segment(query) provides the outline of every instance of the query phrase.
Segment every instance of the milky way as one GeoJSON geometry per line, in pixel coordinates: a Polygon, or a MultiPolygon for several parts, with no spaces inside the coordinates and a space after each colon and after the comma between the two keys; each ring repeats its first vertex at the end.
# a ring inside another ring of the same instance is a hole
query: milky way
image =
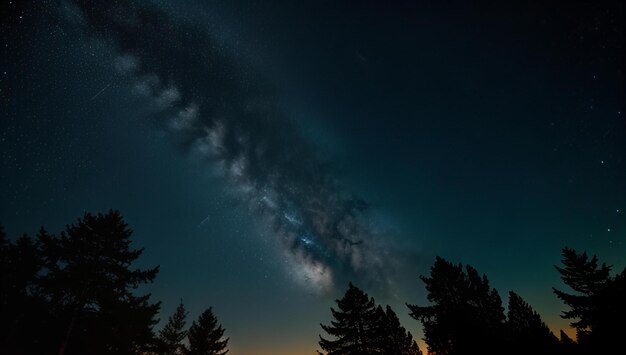
{"type": "Polygon", "coordinates": [[[364,283],[379,284],[387,281],[382,239],[374,233],[365,216],[368,205],[364,200],[350,193],[338,183],[327,163],[317,156],[314,148],[301,134],[292,120],[280,109],[270,80],[263,78],[248,66],[242,64],[210,33],[196,26],[170,18],[163,12],[142,2],[122,1],[90,1],[67,3],[63,5],[68,17],[82,29],[110,45],[115,54],[117,70],[131,80],[132,93],[147,98],[154,108],[152,118],[170,132],[173,139],[181,144],[187,152],[200,155],[219,170],[238,195],[259,217],[259,221],[271,227],[281,251],[285,253],[289,270],[297,282],[321,292],[329,290],[337,283],[356,278],[364,283]]]}

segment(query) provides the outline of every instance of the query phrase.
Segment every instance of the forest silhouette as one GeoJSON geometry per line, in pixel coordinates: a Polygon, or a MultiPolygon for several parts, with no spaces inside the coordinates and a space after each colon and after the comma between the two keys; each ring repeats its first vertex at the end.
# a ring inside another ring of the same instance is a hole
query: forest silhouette
{"type": "MultiPolygon", "coordinates": [[[[56,236],[43,228],[33,237],[23,235],[13,240],[8,238],[0,226],[0,354],[135,354],[222,355],[227,353],[229,339],[210,306],[187,328],[187,312],[182,301],[160,330],[156,330],[161,303],[152,299],[150,294],[139,295],[136,289],[141,285],[154,282],[160,268],[137,269],[132,266],[144,250],[131,248],[132,231],[118,210],[94,215],[87,213],[56,236]]],[[[456,264],[437,256],[428,276],[419,277],[426,288],[428,305],[407,304],[409,315],[422,325],[427,349],[420,350],[411,333],[401,325],[396,313],[390,306],[383,307],[351,282],[342,298],[330,309],[333,320],[328,324],[319,324],[324,334],[319,336],[319,354],[361,354],[416,355],[425,352],[438,355],[490,354],[622,354],[624,350],[619,337],[623,332],[626,313],[626,269],[612,276],[612,266],[599,262],[597,257],[565,247],[562,251],[561,266],[554,266],[569,290],[552,289],[568,309],[561,316],[570,320],[577,336],[572,340],[562,329],[558,337],[552,333],[536,311],[515,292],[509,291],[506,312],[498,291],[490,286],[488,278],[469,265],[456,264]]]]}

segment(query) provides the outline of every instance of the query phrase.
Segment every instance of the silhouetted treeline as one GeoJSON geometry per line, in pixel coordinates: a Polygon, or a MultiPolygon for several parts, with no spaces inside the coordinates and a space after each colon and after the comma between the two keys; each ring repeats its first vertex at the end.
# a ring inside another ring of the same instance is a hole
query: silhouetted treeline
{"type": "MultiPolygon", "coordinates": [[[[107,213],[94,215],[87,213],[56,236],[42,228],[34,238],[24,235],[11,241],[0,226],[0,354],[59,354],[226,355],[228,341],[211,308],[206,309],[187,329],[187,313],[182,301],[159,332],[154,331],[161,303],[151,300],[151,294],[138,295],[137,287],[154,281],[159,268],[136,269],[131,266],[141,256],[143,249],[131,249],[131,230],[119,212],[111,210],[107,213]]],[[[611,266],[599,263],[598,258],[564,247],[562,266],[555,266],[568,290],[552,289],[568,308],[561,317],[570,319],[577,332],[575,341],[562,332],[556,337],[529,304],[513,291],[509,292],[506,315],[500,294],[489,285],[488,277],[469,265],[455,264],[437,256],[428,276],[420,276],[427,292],[428,305],[408,305],[410,316],[422,323],[429,353],[438,355],[493,354],[555,354],[559,355],[620,354],[625,352],[620,338],[625,328],[623,323],[626,318],[626,269],[612,277],[611,266]]],[[[344,297],[336,301],[337,308],[331,308],[333,319],[329,324],[320,326],[329,336],[320,336],[319,345],[327,355],[349,354],[422,355],[411,334],[401,324],[395,312],[388,306],[377,305],[374,299],[350,283],[344,297]]]]}
{"type": "MultiPolygon", "coordinates": [[[[563,248],[563,267],[556,267],[564,283],[575,292],[569,293],[554,289],[554,293],[570,308],[561,317],[574,321],[570,324],[577,330],[577,341],[572,340],[561,330],[559,339],[555,336],[529,304],[513,291],[509,291],[506,315],[499,292],[490,286],[487,276],[481,275],[471,265],[454,264],[440,257],[436,258],[429,275],[420,277],[426,288],[429,305],[423,306],[407,304],[411,316],[422,324],[429,354],[443,355],[548,354],[566,355],[583,354],[622,354],[625,350],[620,337],[624,333],[626,314],[626,269],[614,276],[610,275],[611,267],[603,264],[599,267],[597,256],[589,258],[586,253],[579,253],[569,248],[563,248]]],[[[330,340],[320,336],[319,346],[329,355],[350,354],[421,354],[411,336],[399,323],[392,310],[387,306],[387,318],[380,307],[376,308],[375,300],[350,283],[345,296],[337,301],[338,309],[330,308],[334,319],[330,325],[321,325],[322,329],[334,338],[330,340]],[[398,334],[391,343],[381,340],[390,338],[389,334],[398,334]],[[394,325],[389,328],[389,321],[392,317],[394,325]]]]}
{"type": "Polygon", "coordinates": [[[156,342],[156,348],[154,353],[162,355],[223,355],[228,353],[227,346],[229,339],[224,337],[225,330],[219,325],[215,316],[212,311],[212,308],[206,309],[192,324],[188,330],[185,330],[186,318],[188,313],[185,309],[181,299],[181,301],[174,314],[169,317],[168,321],[158,335],[156,342]],[[187,339],[187,344],[184,343],[184,339],[187,339]]]}
{"type": "Polygon", "coordinates": [[[228,339],[222,339],[224,331],[218,324],[209,308],[192,325],[188,333],[183,329],[186,315],[182,304],[158,336],[153,333],[161,303],[152,301],[150,294],[137,295],[135,290],[138,286],[154,281],[159,268],[133,269],[132,264],[141,256],[143,249],[130,248],[132,231],[118,211],[98,215],[86,214],[74,224],[69,225],[56,237],[42,228],[34,238],[24,235],[13,242],[8,239],[0,226],[0,354],[57,354],[62,355],[85,354],[174,354],[205,355],[224,354],[228,339]],[[187,336],[188,346],[182,343],[187,336]]]}
{"type": "Polygon", "coordinates": [[[336,301],[338,309],[330,308],[334,319],[330,325],[320,325],[328,334],[336,338],[335,340],[328,340],[321,336],[319,343],[322,349],[329,354],[357,354],[418,355],[422,354],[411,334],[401,326],[397,316],[388,305],[384,311],[380,305],[376,305],[374,299],[350,283],[347,291],[343,298],[336,301]]]}
{"type": "Polygon", "coordinates": [[[520,296],[513,292],[509,292],[508,307],[508,314],[505,315],[503,303],[497,290],[491,288],[486,275],[480,275],[475,268],[468,265],[464,269],[461,264],[455,265],[437,256],[429,277],[421,276],[427,291],[427,297],[431,304],[427,306],[408,305],[410,311],[410,316],[422,323],[426,342],[431,353],[442,354],[463,354],[478,353],[487,355],[528,353],[530,348],[534,354],[554,354],[558,349],[558,341],[538,315],[520,296]]]}

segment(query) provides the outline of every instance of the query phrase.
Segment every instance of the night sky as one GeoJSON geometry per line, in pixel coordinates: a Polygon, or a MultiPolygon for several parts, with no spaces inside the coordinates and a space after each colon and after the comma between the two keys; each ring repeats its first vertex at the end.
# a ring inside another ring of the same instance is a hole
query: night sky
{"type": "Polygon", "coordinates": [[[425,303],[425,291],[417,276],[426,274],[436,255],[477,267],[503,295],[514,289],[537,310],[556,333],[569,323],[558,316],[564,307],[550,289],[562,285],[555,268],[564,245],[594,253],[620,271],[626,264],[626,129],[624,65],[624,6],[619,2],[578,2],[574,5],[484,3],[480,6],[426,1],[404,2],[320,1],[86,1],[3,1],[0,10],[0,222],[13,239],[23,233],[35,234],[41,225],[55,233],[84,213],[119,209],[134,230],[134,246],[146,248],[140,266],[161,265],[156,282],[144,288],[163,303],[161,319],[167,319],[182,297],[193,318],[210,305],[226,329],[232,354],[311,354],[318,348],[319,322],[328,323],[334,299],[341,297],[350,281],[397,311],[404,325],[419,339],[422,335],[418,322],[409,318],[404,303],[425,303]]]}

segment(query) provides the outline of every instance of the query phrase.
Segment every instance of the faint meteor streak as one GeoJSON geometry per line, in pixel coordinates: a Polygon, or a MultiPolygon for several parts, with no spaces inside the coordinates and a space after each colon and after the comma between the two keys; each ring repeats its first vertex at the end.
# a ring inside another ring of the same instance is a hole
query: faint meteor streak
{"type": "Polygon", "coordinates": [[[109,87],[111,86],[112,82],[110,82],[97,93],[92,97],[91,98],[89,101],[93,101],[96,98],[109,87]]]}
{"type": "Polygon", "coordinates": [[[208,216],[202,220],[197,226],[197,228],[199,228],[204,224],[210,219],[210,215],[206,215],[208,216]]]}

